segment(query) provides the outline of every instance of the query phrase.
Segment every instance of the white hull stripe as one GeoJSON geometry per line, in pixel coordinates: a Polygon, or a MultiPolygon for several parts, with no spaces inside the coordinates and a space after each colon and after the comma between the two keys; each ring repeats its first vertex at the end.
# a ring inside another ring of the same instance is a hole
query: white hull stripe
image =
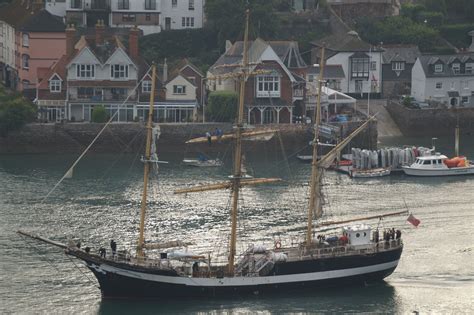
{"type": "Polygon", "coordinates": [[[298,274],[259,277],[207,278],[175,277],[150,274],[126,270],[103,264],[100,267],[94,268],[98,271],[103,271],[112,273],[126,277],[148,281],[190,286],[207,287],[248,286],[302,282],[341,278],[361,275],[385,270],[395,268],[398,264],[398,260],[391,262],[368,266],[346,269],[298,274]]]}

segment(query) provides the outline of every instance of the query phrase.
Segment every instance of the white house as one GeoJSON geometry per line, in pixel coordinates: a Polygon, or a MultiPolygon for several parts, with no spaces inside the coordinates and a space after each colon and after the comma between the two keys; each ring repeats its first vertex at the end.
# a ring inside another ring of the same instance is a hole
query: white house
{"type": "Polygon", "coordinates": [[[474,53],[470,52],[451,55],[424,55],[419,57],[416,61],[412,69],[412,87],[411,94],[417,101],[444,104],[450,106],[474,106],[474,53]]]}
{"type": "Polygon", "coordinates": [[[317,42],[312,42],[312,63],[320,63],[320,49],[323,45],[326,47],[325,58],[327,65],[341,65],[345,74],[345,78],[341,80],[340,91],[346,94],[359,98],[365,98],[369,93],[374,97],[380,96],[382,79],[382,50],[367,43],[361,40],[355,31],[350,31],[344,34],[333,34],[317,42]]]}
{"type": "Polygon", "coordinates": [[[17,73],[15,69],[15,28],[4,20],[0,20],[0,81],[8,87],[15,88],[14,84],[15,85],[17,73]]]}

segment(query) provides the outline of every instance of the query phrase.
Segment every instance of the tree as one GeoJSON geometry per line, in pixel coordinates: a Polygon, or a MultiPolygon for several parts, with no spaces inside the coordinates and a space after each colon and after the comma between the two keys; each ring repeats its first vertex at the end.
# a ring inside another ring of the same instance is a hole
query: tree
{"type": "Polygon", "coordinates": [[[258,37],[267,38],[273,38],[274,34],[278,34],[279,20],[274,11],[275,0],[206,0],[205,11],[211,28],[217,31],[218,35],[218,41],[219,47],[223,47],[226,40],[236,41],[243,38],[245,19],[245,13],[247,6],[247,1],[250,12],[250,19],[249,32],[252,38],[258,37]]]}
{"type": "Polygon", "coordinates": [[[103,123],[107,121],[108,117],[107,112],[104,106],[96,106],[93,108],[92,115],[92,122],[99,123],[103,123]]]}
{"type": "Polygon", "coordinates": [[[238,100],[238,96],[237,93],[228,91],[216,91],[209,94],[208,104],[206,108],[206,113],[210,120],[221,122],[231,122],[235,120],[238,100]]]}
{"type": "Polygon", "coordinates": [[[0,135],[4,137],[8,135],[11,131],[17,130],[24,126],[26,123],[34,121],[36,114],[36,107],[30,102],[19,94],[8,94],[1,85],[0,88],[0,135]]]}

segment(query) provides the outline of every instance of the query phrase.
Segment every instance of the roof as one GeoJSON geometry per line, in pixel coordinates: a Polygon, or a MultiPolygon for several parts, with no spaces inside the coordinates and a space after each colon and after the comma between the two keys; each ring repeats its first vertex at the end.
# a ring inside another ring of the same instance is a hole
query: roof
{"type": "MultiPolygon", "coordinates": [[[[344,69],[343,71],[342,65],[325,65],[324,68],[324,79],[330,79],[341,78],[341,79],[345,78],[344,69]]],[[[314,65],[309,67],[308,68],[307,73],[310,74],[315,75],[319,75],[320,70],[320,66],[318,65],[314,65]]]]}
{"type": "Polygon", "coordinates": [[[419,50],[417,45],[384,45],[382,48],[382,58],[384,64],[390,63],[393,61],[405,61],[406,63],[410,63],[414,64],[416,60],[421,54],[419,50]]]}
{"type": "Polygon", "coordinates": [[[60,17],[53,15],[47,11],[43,9],[26,19],[23,24],[21,28],[22,31],[33,32],[65,32],[66,27],[64,23],[60,17]]]}
{"type": "MultiPolygon", "coordinates": [[[[338,52],[367,52],[371,51],[375,52],[381,49],[374,47],[368,43],[364,42],[355,31],[350,31],[346,33],[333,34],[326,37],[318,41],[311,42],[312,45],[320,47],[325,46],[328,50],[332,51],[332,55],[334,55],[338,52]]],[[[330,54],[329,57],[331,56],[331,52],[327,52],[330,54]]]]}
{"type": "Polygon", "coordinates": [[[474,52],[468,52],[464,53],[455,54],[447,55],[421,55],[418,59],[422,67],[426,77],[462,77],[469,76],[473,77],[474,74],[470,73],[459,73],[455,74],[452,69],[449,65],[453,62],[462,62],[460,63],[473,62],[474,64],[474,52]],[[434,72],[434,64],[441,64],[445,65],[442,72],[434,72]]]}
{"type": "Polygon", "coordinates": [[[5,22],[13,27],[18,28],[23,25],[23,24],[27,19],[40,10],[35,7],[37,6],[32,5],[31,0],[14,0],[8,5],[4,7],[0,10],[0,20],[5,22]]]}
{"type": "MultiPolygon", "coordinates": [[[[299,52],[298,43],[294,41],[269,41],[267,42],[260,38],[257,39],[248,43],[248,49],[249,63],[256,63],[260,57],[267,48],[267,47],[271,47],[282,63],[288,68],[304,68],[306,66],[299,52]]],[[[231,72],[237,69],[240,64],[242,64],[243,54],[243,41],[237,41],[223,54],[219,58],[210,68],[209,71],[216,75],[231,72]]]]}

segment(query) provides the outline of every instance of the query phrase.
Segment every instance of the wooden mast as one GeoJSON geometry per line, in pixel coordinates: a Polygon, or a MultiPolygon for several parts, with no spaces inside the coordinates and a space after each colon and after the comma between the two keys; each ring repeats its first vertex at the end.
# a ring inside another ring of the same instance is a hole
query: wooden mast
{"type": "Polygon", "coordinates": [[[244,107],[245,87],[247,72],[246,74],[248,63],[248,38],[249,16],[249,11],[247,8],[246,13],[246,19],[243,52],[243,63],[242,72],[240,76],[240,83],[239,104],[236,129],[235,154],[232,191],[231,234],[230,244],[229,248],[228,271],[230,275],[234,275],[234,262],[236,251],[237,223],[238,204],[240,184],[242,172],[241,173],[242,159],[242,142],[243,120],[244,107]]]}
{"type": "Polygon", "coordinates": [[[139,238],[137,246],[137,257],[143,257],[144,255],[143,251],[144,247],[144,229],[146,209],[147,199],[147,192],[149,176],[151,152],[152,133],[153,123],[153,115],[155,94],[156,78],[156,66],[153,62],[152,69],[152,86],[149,105],[149,112],[147,126],[147,131],[146,146],[144,162],[144,183],[141,204],[140,227],[139,238]]]}
{"type": "Polygon", "coordinates": [[[316,218],[321,215],[321,210],[320,179],[321,175],[318,166],[317,158],[318,154],[318,149],[319,133],[321,114],[321,103],[322,85],[324,70],[325,49],[322,46],[321,51],[321,59],[319,68],[318,89],[317,101],[315,113],[314,138],[312,143],[313,147],[312,164],[312,170],[310,184],[310,191],[308,212],[306,244],[308,247],[312,242],[312,229],[314,212],[316,209],[316,218]]]}

